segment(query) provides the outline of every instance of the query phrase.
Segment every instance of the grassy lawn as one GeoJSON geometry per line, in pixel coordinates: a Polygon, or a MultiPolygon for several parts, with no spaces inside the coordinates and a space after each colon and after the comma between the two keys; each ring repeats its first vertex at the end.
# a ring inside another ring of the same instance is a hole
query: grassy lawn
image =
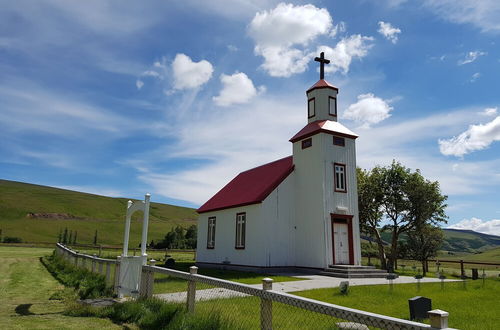
{"type": "MultiPolygon", "coordinates": [[[[460,256],[462,257],[441,257],[445,260],[457,260],[487,262],[493,263],[500,262],[500,248],[498,249],[494,249],[483,254],[460,256]]],[[[421,273],[422,266],[420,262],[412,260],[398,260],[398,268],[396,272],[401,275],[413,276],[421,273]]],[[[500,274],[500,266],[466,264],[464,266],[466,275],[470,277],[472,276],[472,268],[477,268],[480,276],[483,274],[483,269],[486,277],[498,277],[500,274]]],[[[446,276],[458,278],[460,277],[460,263],[449,263],[440,261],[439,272],[443,271],[446,276]]],[[[428,262],[429,267],[429,271],[426,276],[429,277],[437,277],[437,273],[438,267],[435,262],[428,262]]],[[[371,264],[379,267],[380,265],[378,258],[371,258],[371,264]]],[[[362,265],[368,265],[368,258],[362,257],[362,265]]]]}
{"type": "MultiPolygon", "coordinates": [[[[227,270],[200,268],[198,274],[214,277],[246,284],[260,284],[263,278],[268,277],[272,278],[276,282],[297,281],[302,279],[286,276],[278,276],[258,273],[227,270]]],[[[184,280],[161,274],[155,274],[154,293],[166,293],[186,291],[187,289],[187,282],[184,280]]],[[[176,262],[175,269],[182,271],[189,272],[189,267],[195,264],[193,261],[182,261],[176,262]]],[[[203,288],[209,288],[208,286],[203,288]]]]}
{"type": "Polygon", "coordinates": [[[450,313],[449,322],[450,327],[462,329],[476,329],[491,330],[500,328],[500,315],[498,311],[498,306],[500,294],[500,279],[487,279],[483,288],[481,280],[473,281],[469,280],[466,284],[466,289],[463,288],[463,283],[459,282],[445,283],[444,290],[441,290],[440,283],[423,283],[418,293],[415,284],[402,284],[394,285],[394,291],[390,293],[387,285],[367,286],[351,286],[349,295],[343,296],[338,293],[338,289],[320,289],[293,293],[297,295],[344,306],[405,319],[409,319],[408,299],[417,296],[424,296],[432,299],[432,309],[441,309],[450,313]]]}
{"type": "Polygon", "coordinates": [[[48,299],[51,295],[63,289],[63,286],[54,279],[40,262],[39,257],[52,253],[53,249],[39,248],[26,248],[0,247],[0,329],[123,329],[106,319],[73,317],[68,317],[61,314],[67,305],[62,301],[48,299]]]}

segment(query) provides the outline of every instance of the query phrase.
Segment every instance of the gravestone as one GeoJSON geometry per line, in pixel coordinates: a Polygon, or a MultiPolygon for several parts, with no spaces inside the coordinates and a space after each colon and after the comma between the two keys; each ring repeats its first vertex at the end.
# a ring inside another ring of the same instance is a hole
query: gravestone
{"type": "Polygon", "coordinates": [[[472,268],[472,280],[477,280],[479,277],[478,273],[478,269],[476,268],[472,268]]]}
{"type": "Polygon", "coordinates": [[[432,306],[431,299],[425,297],[417,296],[409,299],[410,320],[423,319],[429,318],[428,317],[428,311],[432,310],[432,306]]]}

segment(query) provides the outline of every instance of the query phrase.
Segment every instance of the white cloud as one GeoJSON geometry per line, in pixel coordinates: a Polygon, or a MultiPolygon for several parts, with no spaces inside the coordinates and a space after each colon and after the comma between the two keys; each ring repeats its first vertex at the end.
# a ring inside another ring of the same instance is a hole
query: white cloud
{"type": "Polygon", "coordinates": [[[497,107],[487,108],[483,111],[479,113],[482,115],[485,116],[493,116],[497,115],[497,111],[498,109],[497,107]]]}
{"type": "Polygon", "coordinates": [[[470,80],[471,83],[472,81],[472,83],[476,81],[481,75],[479,72],[477,72],[473,74],[470,80]]]}
{"type": "Polygon", "coordinates": [[[141,75],[141,76],[145,76],[154,77],[160,79],[162,79],[162,77],[160,73],[156,71],[152,70],[148,70],[144,71],[141,75]]]}
{"type": "Polygon", "coordinates": [[[330,36],[330,37],[334,38],[340,33],[344,33],[346,30],[346,23],[343,21],[341,21],[332,28],[329,34],[330,36]]]}
{"type": "Polygon", "coordinates": [[[213,67],[211,63],[205,60],[198,62],[193,62],[190,57],[184,54],[177,54],[172,64],[174,83],[174,88],[179,90],[186,89],[193,89],[201,86],[207,82],[211,78],[213,71],[213,67]]]}
{"type": "Polygon", "coordinates": [[[286,99],[278,98],[274,101],[265,100],[257,95],[253,102],[237,107],[229,111],[215,107],[206,112],[203,116],[191,116],[189,125],[172,125],[172,132],[177,139],[176,143],[172,143],[157,151],[156,155],[150,155],[145,159],[153,159],[167,156],[171,159],[187,159],[196,160],[198,164],[169,173],[155,171],[151,164],[141,164],[142,171],[139,176],[141,180],[152,186],[155,193],[171,198],[188,201],[200,205],[206,201],[241,171],[287,156],[291,154],[289,138],[302,128],[306,122],[306,110],[301,104],[300,99],[290,97],[286,99]],[[285,117],[281,116],[282,113],[288,113],[285,117]],[[145,165],[149,170],[144,170],[145,165]]]}
{"type": "Polygon", "coordinates": [[[398,40],[398,36],[401,32],[400,28],[393,27],[390,23],[381,21],[378,22],[379,27],[378,32],[382,35],[388,40],[392,42],[394,45],[398,40]]]}
{"type": "Polygon", "coordinates": [[[144,85],[144,82],[138,79],[137,81],[136,79],[136,86],[139,91],[144,85]]]}
{"type": "Polygon", "coordinates": [[[218,96],[213,97],[213,101],[220,106],[228,106],[234,104],[243,104],[248,102],[257,94],[257,90],[254,86],[253,81],[244,73],[237,72],[232,75],[228,75],[222,74],[220,77],[223,87],[218,96]]]}
{"type": "Polygon", "coordinates": [[[485,32],[500,32],[500,22],[497,17],[500,17],[500,2],[496,0],[425,0],[424,4],[436,14],[449,21],[462,24],[466,23],[471,24],[479,28],[485,32]]]}
{"type": "Polygon", "coordinates": [[[468,52],[463,60],[460,60],[456,63],[459,65],[463,65],[471,63],[475,61],[481,56],[487,55],[487,53],[486,52],[478,51],[479,50],[475,51],[468,52]]]}
{"type": "Polygon", "coordinates": [[[440,140],[438,141],[441,153],[444,155],[462,156],[469,153],[477,150],[481,150],[486,148],[495,141],[500,141],[500,116],[498,116],[490,122],[484,124],[473,125],[469,126],[468,130],[459,135],[447,140],[440,140]]]}
{"type": "Polygon", "coordinates": [[[264,62],[261,67],[268,72],[270,76],[281,77],[288,77],[293,74],[305,71],[308,62],[312,56],[303,48],[319,36],[327,34],[330,30],[332,26],[332,19],[329,13],[326,9],[320,9],[310,4],[299,6],[295,6],[291,4],[280,3],[274,9],[258,12],[248,26],[248,32],[255,42],[254,53],[264,57],[264,62]]]}
{"type": "Polygon", "coordinates": [[[390,117],[391,116],[390,112],[394,108],[390,106],[387,101],[375,96],[374,94],[369,93],[367,94],[362,94],[358,96],[358,101],[347,108],[342,117],[346,119],[350,119],[362,124],[362,126],[367,128],[371,126],[370,125],[378,123],[390,117]]]}
{"type": "Polygon", "coordinates": [[[500,219],[493,219],[489,221],[484,221],[477,218],[473,217],[470,219],[465,219],[455,224],[448,226],[447,228],[467,230],[472,230],[478,232],[487,234],[500,236],[500,219]]]}
{"type": "Polygon", "coordinates": [[[373,38],[359,35],[353,35],[339,41],[335,47],[333,48],[326,46],[321,46],[318,48],[318,52],[325,52],[325,57],[331,60],[330,64],[325,66],[325,72],[332,73],[339,71],[345,74],[349,71],[350,66],[353,59],[360,59],[364,57],[368,54],[368,50],[374,45],[369,42],[373,41],[373,38]]]}

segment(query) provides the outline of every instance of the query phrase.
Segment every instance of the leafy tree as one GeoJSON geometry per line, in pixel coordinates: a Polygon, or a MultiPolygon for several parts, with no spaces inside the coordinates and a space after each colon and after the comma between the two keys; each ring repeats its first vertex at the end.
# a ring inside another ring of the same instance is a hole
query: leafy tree
{"type": "Polygon", "coordinates": [[[428,271],[427,260],[436,256],[438,251],[441,246],[444,239],[443,231],[438,227],[433,226],[429,224],[423,224],[425,225],[415,227],[415,228],[407,233],[407,240],[404,244],[407,252],[407,256],[415,260],[421,261],[423,274],[425,276],[428,271]]]}
{"type": "Polygon", "coordinates": [[[369,172],[360,170],[358,174],[361,184],[359,198],[361,228],[367,228],[371,230],[381,251],[381,242],[377,238],[378,229],[382,221],[386,222],[382,229],[391,233],[391,246],[386,265],[388,270],[392,271],[397,267],[398,245],[401,234],[416,230],[421,230],[427,224],[435,225],[441,222],[446,222],[445,208],[447,196],[442,195],[438,182],[432,182],[424,178],[418,169],[414,172],[394,160],[391,165],[386,167],[377,166],[369,172]]]}
{"type": "Polygon", "coordinates": [[[71,229],[69,232],[68,244],[71,244],[73,240],[73,232],[71,229]]]}
{"type": "Polygon", "coordinates": [[[76,244],[77,242],[77,231],[75,231],[73,238],[73,244],[76,244]]]}
{"type": "Polygon", "coordinates": [[[361,232],[365,233],[374,238],[377,244],[378,250],[378,256],[381,264],[381,268],[386,269],[386,256],[383,241],[381,237],[380,230],[383,213],[381,207],[384,194],[381,188],[379,171],[373,171],[371,172],[357,168],[358,197],[360,228],[361,232]]]}

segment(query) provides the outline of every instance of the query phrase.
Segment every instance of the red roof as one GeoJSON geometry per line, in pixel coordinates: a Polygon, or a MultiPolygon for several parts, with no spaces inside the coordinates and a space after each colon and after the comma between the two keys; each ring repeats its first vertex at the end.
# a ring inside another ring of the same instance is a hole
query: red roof
{"type": "Polygon", "coordinates": [[[324,88],[330,88],[334,89],[338,91],[338,88],[330,84],[330,83],[323,79],[322,79],[317,82],[310,88],[305,92],[308,93],[313,90],[315,89],[324,88]]]}
{"type": "Polygon", "coordinates": [[[197,210],[198,213],[202,213],[235,207],[253,204],[262,202],[294,169],[292,155],[288,157],[248,170],[239,174],[210,199],[197,210]]]}
{"type": "Polygon", "coordinates": [[[319,120],[308,124],[294,136],[290,140],[292,143],[305,138],[316,134],[322,132],[329,134],[341,136],[356,139],[358,136],[347,128],[341,124],[337,122],[328,120],[319,120]]]}

